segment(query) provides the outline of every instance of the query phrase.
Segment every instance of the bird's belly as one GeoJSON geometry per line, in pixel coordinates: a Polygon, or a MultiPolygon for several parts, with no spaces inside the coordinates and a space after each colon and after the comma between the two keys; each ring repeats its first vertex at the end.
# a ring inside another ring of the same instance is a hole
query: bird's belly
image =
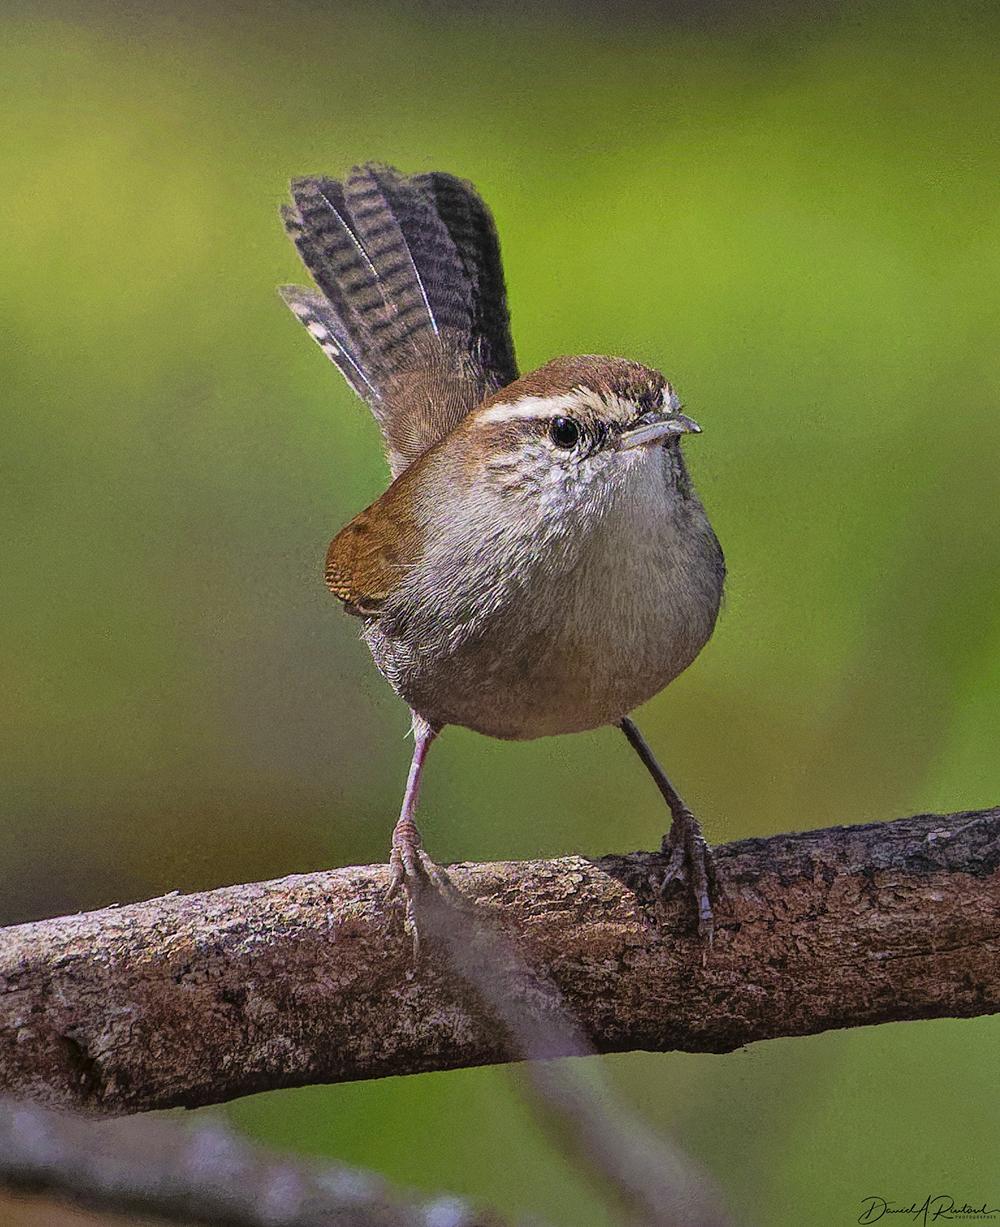
{"type": "Polygon", "coordinates": [[[513,639],[504,651],[502,636],[496,638],[497,651],[478,651],[468,664],[459,657],[449,662],[450,677],[461,681],[458,687],[449,686],[446,699],[432,686],[426,694],[414,694],[418,711],[428,706],[442,722],[460,724],[491,736],[507,739],[526,739],[582,731],[616,723],[627,713],[655,695],[689,664],[694,652],[681,657],[667,645],[657,644],[657,652],[644,651],[645,667],[640,670],[622,667],[622,662],[608,657],[604,642],[579,639],[561,650],[544,636],[513,639]]]}
{"type": "Polygon", "coordinates": [[[569,574],[554,577],[546,588],[534,591],[530,606],[522,599],[502,603],[464,639],[437,642],[426,636],[422,648],[378,635],[369,644],[386,677],[417,712],[436,725],[458,724],[500,739],[525,739],[586,730],[620,721],[627,713],[655,695],[689,665],[711,635],[722,596],[722,555],[706,521],[705,534],[691,535],[679,551],[675,538],[666,543],[654,537],[630,542],[627,549],[592,550],[569,574]]]}

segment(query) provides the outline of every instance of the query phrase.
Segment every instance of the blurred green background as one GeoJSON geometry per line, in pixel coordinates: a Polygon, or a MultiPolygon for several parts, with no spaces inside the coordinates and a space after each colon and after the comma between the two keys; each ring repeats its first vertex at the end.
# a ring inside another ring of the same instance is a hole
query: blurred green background
{"type": "MultiPolygon", "coordinates": [[[[0,54],[4,119],[0,314],[6,453],[0,496],[6,528],[2,899],[3,921],[384,857],[407,766],[406,712],[377,676],[356,630],[323,589],[320,566],[328,537],[386,483],[375,426],[272,289],[302,275],[276,215],[289,177],[376,157],[410,170],[445,168],[475,180],[498,217],[522,369],[562,352],[622,352],[665,369],[705,431],[687,450],[732,570],[727,606],[712,644],[639,720],[713,840],[1000,802],[1000,497],[997,6],[983,4],[653,9],[412,9],[295,3],[276,7],[6,5],[0,54]]],[[[605,1062],[626,1100],[707,1164],[744,1220],[768,1224],[855,1222],[862,1196],[999,1198],[997,1019],[890,1026],[766,1044],[724,1057],[632,1054],[605,1062]]],[[[256,1096],[225,1110],[248,1134],[304,1152],[339,1156],[427,1190],[449,1189],[581,1227],[612,1221],[580,1176],[552,1151],[503,1070],[488,1069],[256,1096]]],[[[439,861],[628,850],[655,842],[665,821],[658,796],[613,731],[513,746],[450,729],[431,756],[421,824],[439,861]]]]}

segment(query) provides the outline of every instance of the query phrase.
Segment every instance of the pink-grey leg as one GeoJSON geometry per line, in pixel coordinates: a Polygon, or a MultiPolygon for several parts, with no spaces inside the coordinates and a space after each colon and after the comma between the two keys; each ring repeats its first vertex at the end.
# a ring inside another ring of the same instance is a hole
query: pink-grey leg
{"type": "Polygon", "coordinates": [[[705,841],[700,824],[692,812],[685,804],[658,763],[649,746],[633,721],[626,716],[618,725],[649,772],[670,809],[672,820],[670,828],[662,842],[662,850],[669,858],[665,871],[656,886],[662,895],[673,881],[686,878],[697,909],[699,936],[708,948],[712,946],[715,922],[711,898],[719,895],[719,886],[711,850],[705,841]]]}
{"type": "Polygon", "coordinates": [[[392,899],[402,891],[406,898],[406,924],[413,936],[415,957],[419,952],[418,896],[421,889],[429,882],[443,893],[448,893],[453,889],[445,871],[435,864],[423,849],[421,836],[415,821],[415,816],[422,774],[428,751],[439,731],[414,713],[413,726],[415,741],[410,768],[400,814],[392,834],[390,858],[390,884],[386,899],[392,899]]]}

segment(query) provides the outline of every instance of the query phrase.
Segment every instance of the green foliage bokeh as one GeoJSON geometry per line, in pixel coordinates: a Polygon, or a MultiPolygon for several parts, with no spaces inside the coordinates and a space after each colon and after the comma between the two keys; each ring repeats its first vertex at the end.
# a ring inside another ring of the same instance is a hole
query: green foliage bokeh
{"type": "MultiPolygon", "coordinates": [[[[11,921],[150,895],[382,858],[407,767],[406,716],[321,584],[321,559],[331,533],[382,490],[385,476],[374,425],[272,291],[302,275],[276,216],[289,177],[376,157],[410,170],[445,168],[474,179],[492,205],[502,234],[518,352],[525,369],[559,352],[622,352],[664,368],[705,430],[687,452],[730,562],[728,602],[714,641],[684,677],[640,713],[641,724],[714,840],[1000,801],[1000,572],[997,141],[996,10],[979,4],[860,6],[693,22],[653,16],[604,21],[567,10],[499,13],[308,5],[203,11],[180,4],[152,7],[41,5],[9,10],[0,56],[7,135],[1,148],[6,242],[0,248],[7,600],[2,918],[11,921]]],[[[627,1055],[607,1062],[625,1098],[705,1161],[745,1220],[771,1224],[854,1222],[862,1196],[993,1198],[998,1124],[995,1020],[902,1025],[767,1044],[725,1057],[627,1055]]],[[[483,1070],[260,1096],[227,1109],[248,1133],[306,1152],[339,1156],[419,1187],[457,1191],[582,1227],[610,1222],[588,1186],[550,1150],[503,1070],[483,1070]]],[[[664,822],[658,798],[614,732],[512,746],[451,729],[431,756],[421,824],[440,861],[629,849],[654,843],[664,822]]]]}

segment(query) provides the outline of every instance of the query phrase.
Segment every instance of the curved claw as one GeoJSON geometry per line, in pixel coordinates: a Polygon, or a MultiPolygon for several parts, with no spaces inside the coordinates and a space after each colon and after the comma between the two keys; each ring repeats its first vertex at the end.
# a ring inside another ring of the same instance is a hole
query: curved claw
{"type": "Polygon", "coordinates": [[[714,938],[715,922],[712,897],[720,897],[719,883],[711,851],[701,832],[700,826],[691,811],[682,811],[676,815],[670,831],[663,841],[663,851],[669,853],[669,859],[656,887],[661,898],[675,881],[686,881],[695,903],[698,919],[698,936],[707,951],[711,950],[714,938]]]}
{"type": "Polygon", "coordinates": [[[387,903],[403,893],[405,897],[404,930],[411,933],[414,963],[419,959],[421,945],[420,900],[427,888],[432,888],[442,900],[452,902],[459,896],[446,871],[434,862],[420,845],[418,832],[413,828],[415,839],[406,834],[395,833],[389,861],[390,873],[390,884],[385,896],[387,903]]]}
{"type": "Polygon", "coordinates": [[[686,862],[687,850],[683,844],[678,844],[672,850],[667,864],[660,878],[658,886],[659,893],[663,895],[670,884],[683,878],[686,870],[686,862]]]}

